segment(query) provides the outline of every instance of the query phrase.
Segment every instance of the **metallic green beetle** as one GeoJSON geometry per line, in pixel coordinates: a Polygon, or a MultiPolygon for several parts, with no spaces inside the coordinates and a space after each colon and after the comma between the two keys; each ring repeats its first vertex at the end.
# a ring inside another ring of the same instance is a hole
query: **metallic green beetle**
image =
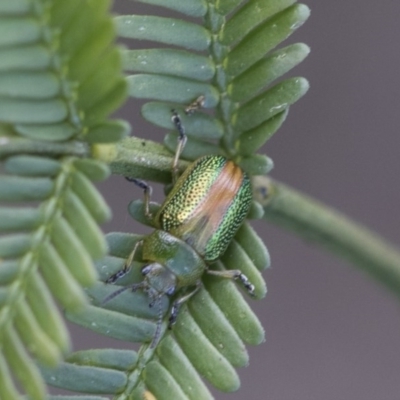
{"type": "MultiPolygon", "coordinates": [[[[154,222],[155,231],[137,242],[123,269],[110,277],[106,282],[112,284],[127,273],[139,246],[142,246],[143,259],[147,264],[141,269],[145,279],[140,283],[125,287],[111,294],[105,302],[127,289],[136,290],[140,288],[146,291],[151,300],[150,307],[156,302],[160,305],[160,298],[165,295],[171,296],[181,291],[185,293],[174,301],[170,312],[169,327],[175,323],[181,305],[201,288],[201,277],[205,273],[221,277],[240,280],[250,294],[254,295],[254,287],[240,270],[217,271],[209,268],[209,264],[217,260],[224,252],[249,211],[252,195],[249,177],[236,164],[222,156],[217,155],[205,156],[192,163],[180,177],[176,180],[178,161],[186,140],[183,127],[177,113],[173,111],[172,119],[179,132],[179,141],[172,169],[175,184],[155,216],[151,215],[149,209],[151,187],[144,181],[128,178],[144,190],[146,216],[154,222]]],[[[156,345],[160,333],[162,318],[161,314],[151,348],[156,345]]]]}

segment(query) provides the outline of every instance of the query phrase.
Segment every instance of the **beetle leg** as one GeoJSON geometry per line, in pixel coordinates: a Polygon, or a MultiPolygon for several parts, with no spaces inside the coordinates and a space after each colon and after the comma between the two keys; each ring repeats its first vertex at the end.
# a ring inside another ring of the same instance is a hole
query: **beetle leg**
{"type": "Polygon", "coordinates": [[[108,302],[114,298],[118,296],[125,291],[130,289],[133,292],[141,288],[145,288],[145,285],[142,281],[141,283],[129,285],[121,288],[115,291],[108,296],[103,300],[101,304],[103,305],[108,302]]]}
{"type": "Polygon", "coordinates": [[[142,189],[143,189],[144,193],[144,198],[145,214],[146,218],[151,219],[152,215],[150,211],[150,199],[152,192],[152,187],[146,182],[145,181],[134,178],[126,177],[127,180],[134,183],[136,185],[142,189]]]}
{"type": "Polygon", "coordinates": [[[181,307],[183,303],[190,299],[193,295],[197,293],[201,287],[201,283],[199,280],[196,284],[196,286],[192,291],[176,300],[174,302],[172,306],[169,321],[168,328],[171,328],[173,324],[174,325],[176,321],[181,307]]]}
{"type": "Polygon", "coordinates": [[[142,243],[142,239],[141,241],[136,242],[132,251],[127,259],[124,264],[124,267],[109,277],[105,282],[109,284],[110,283],[114,283],[118,280],[124,276],[130,271],[133,260],[136,252],[138,248],[142,243]]]}
{"type": "Polygon", "coordinates": [[[178,177],[178,165],[179,159],[184,148],[186,143],[187,139],[183,125],[180,117],[178,113],[174,110],[172,110],[172,115],[171,119],[179,133],[178,139],[178,143],[172,165],[172,175],[173,183],[175,183],[178,177]]]}
{"type": "Polygon", "coordinates": [[[154,335],[152,341],[150,345],[150,349],[151,349],[155,348],[158,343],[160,337],[162,324],[163,316],[163,312],[161,300],[161,296],[158,296],[156,300],[157,300],[158,308],[158,317],[155,334],[154,335]]]}
{"type": "MultiPolygon", "coordinates": [[[[173,183],[175,183],[178,177],[178,162],[182,152],[187,142],[187,138],[182,121],[177,111],[173,109],[172,111],[172,115],[171,119],[179,133],[178,139],[178,143],[175,154],[172,166],[172,175],[173,183]]],[[[185,108],[185,114],[189,115],[192,114],[199,109],[203,107],[205,99],[205,95],[201,95],[194,101],[185,108]]]]}
{"type": "Polygon", "coordinates": [[[252,297],[253,295],[254,297],[254,292],[255,288],[254,286],[249,280],[246,275],[245,275],[239,270],[227,270],[219,271],[207,269],[206,271],[208,274],[224,278],[234,279],[235,280],[239,280],[243,285],[252,297]]]}

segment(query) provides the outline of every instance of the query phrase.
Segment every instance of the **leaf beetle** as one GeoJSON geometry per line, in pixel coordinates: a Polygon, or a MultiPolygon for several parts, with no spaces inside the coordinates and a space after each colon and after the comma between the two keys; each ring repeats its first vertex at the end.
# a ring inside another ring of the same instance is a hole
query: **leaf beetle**
{"type": "MultiPolygon", "coordinates": [[[[145,216],[151,220],[156,229],[137,243],[125,263],[123,268],[108,278],[105,283],[114,283],[128,273],[137,250],[141,245],[143,261],[147,264],[142,268],[143,281],[119,289],[106,298],[103,303],[107,302],[127,289],[135,290],[143,289],[150,298],[150,307],[158,301],[160,313],[155,334],[150,347],[156,347],[161,331],[162,316],[160,299],[165,295],[174,297],[169,318],[169,328],[175,323],[182,304],[193,296],[201,287],[201,277],[205,273],[219,277],[239,280],[251,295],[254,295],[254,287],[240,270],[229,270],[219,271],[209,268],[210,264],[220,258],[243,222],[249,210],[252,200],[252,192],[249,176],[237,165],[223,156],[215,155],[204,156],[194,161],[178,178],[178,161],[186,142],[186,136],[178,113],[172,110],[172,120],[179,133],[178,144],[172,166],[173,186],[160,208],[154,216],[150,213],[150,205],[151,187],[144,181],[132,178],[126,178],[144,190],[144,198],[145,216]]],[[[186,109],[188,113],[197,108],[198,100],[186,109]]]]}

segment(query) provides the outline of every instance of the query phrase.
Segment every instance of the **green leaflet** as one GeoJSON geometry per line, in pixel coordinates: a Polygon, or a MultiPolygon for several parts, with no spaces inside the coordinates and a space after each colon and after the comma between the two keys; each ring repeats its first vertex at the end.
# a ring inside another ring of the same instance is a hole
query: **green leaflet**
{"type": "Polygon", "coordinates": [[[277,114],[287,109],[289,105],[293,104],[295,102],[307,92],[309,85],[307,81],[303,78],[290,78],[274,86],[270,89],[254,98],[250,101],[239,108],[237,112],[233,116],[233,125],[236,130],[241,132],[246,130],[253,129],[277,114]]]}
{"type": "Polygon", "coordinates": [[[106,179],[110,176],[110,171],[108,167],[102,162],[96,160],[90,159],[76,159],[73,164],[75,168],[81,172],[92,181],[101,181],[106,179]]]}
{"type": "Polygon", "coordinates": [[[35,316],[31,310],[30,305],[23,301],[19,301],[16,307],[16,315],[15,322],[17,330],[23,342],[27,343],[31,342],[35,345],[30,347],[30,351],[40,360],[46,364],[54,366],[60,361],[61,355],[57,346],[40,326],[36,320],[35,316]]]}
{"type": "Polygon", "coordinates": [[[115,83],[108,91],[104,91],[94,104],[90,104],[89,103],[90,107],[87,111],[87,115],[86,122],[89,127],[98,123],[98,121],[104,119],[113,111],[121,105],[126,96],[126,81],[122,78],[115,82],[115,83]]]}
{"type": "Polygon", "coordinates": [[[255,151],[263,146],[272,136],[280,127],[285,120],[288,114],[289,109],[287,107],[286,109],[270,118],[253,129],[242,133],[239,135],[236,144],[240,152],[245,156],[250,156],[255,153],[255,151]]]}
{"type": "Polygon", "coordinates": [[[253,201],[248,214],[247,217],[247,219],[251,220],[255,219],[259,219],[263,217],[264,211],[262,207],[260,207],[260,203],[256,202],[258,201],[253,200],[253,201]]]}
{"type": "Polygon", "coordinates": [[[181,386],[182,390],[190,400],[206,400],[212,398],[211,394],[203,382],[196,370],[187,357],[177,342],[170,336],[166,336],[158,346],[157,353],[161,363],[170,373],[174,380],[181,386]],[[190,385],[186,384],[190,381],[190,385]]]}
{"type": "Polygon", "coordinates": [[[224,15],[228,14],[229,13],[236,7],[242,3],[243,3],[243,0],[220,0],[217,5],[216,7],[216,11],[221,14],[224,15]]]}
{"type": "MultiPolygon", "coordinates": [[[[24,384],[24,387],[30,397],[35,400],[42,400],[45,395],[45,388],[38,370],[31,360],[26,350],[24,345],[19,336],[13,327],[9,326],[3,331],[2,341],[4,357],[9,365],[7,369],[11,369],[11,372],[16,375],[20,382],[24,384]]],[[[11,388],[12,383],[8,381],[10,378],[3,374],[2,380],[6,379],[7,381],[6,385],[11,388]]],[[[3,371],[7,374],[6,366],[5,365],[3,371]]],[[[9,394],[11,394],[9,389],[9,394]]]]}
{"type": "Polygon", "coordinates": [[[0,6],[0,13],[9,14],[23,14],[29,11],[31,6],[31,3],[27,0],[17,0],[13,2],[3,2],[0,6]]]}
{"type": "MultiPolygon", "coordinates": [[[[128,206],[128,211],[132,218],[144,225],[148,226],[153,227],[153,222],[148,219],[145,215],[144,204],[143,200],[139,199],[130,202],[128,206]]],[[[155,215],[159,209],[161,205],[156,203],[152,202],[150,204],[150,211],[152,215],[155,215]]]]}
{"type": "Polygon", "coordinates": [[[26,176],[54,176],[61,170],[61,165],[58,161],[51,158],[32,156],[20,155],[22,156],[18,156],[10,157],[5,161],[4,166],[7,172],[11,174],[26,176]]]}
{"type": "Polygon", "coordinates": [[[106,121],[101,123],[97,125],[91,126],[89,132],[85,136],[86,142],[91,143],[110,143],[121,140],[128,134],[130,130],[130,126],[125,121],[121,120],[115,120],[111,121],[106,121]]]}
{"type": "Polygon", "coordinates": [[[35,19],[31,17],[17,18],[4,17],[0,17],[0,46],[13,46],[22,45],[39,41],[41,32],[39,23],[35,19]]]}
{"type": "Polygon", "coordinates": [[[86,308],[79,313],[67,314],[68,318],[73,322],[102,334],[121,340],[136,342],[150,342],[155,332],[155,323],[149,321],[145,319],[126,315],[121,313],[92,306],[86,306],[86,308]]]}
{"type": "Polygon", "coordinates": [[[128,257],[133,248],[137,241],[139,241],[142,237],[142,235],[121,233],[117,232],[113,232],[106,235],[107,240],[109,248],[109,254],[124,259],[128,257]]]}
{"type": "Polygon", "coordinates": [[[0,201],[29,201],[42,200],[48,197],[51,193],[53,189],[53,182],[47,178],[29,178],[13,176],[0,176],[0,201]]]}
{"type": "Polygon", "coordinates": [[[69,139],[76,134],[76,130],[72,124],[63,122],[61,123],[38,124],[32,125],[23,123],[15,125],[16,132],[23,136],[33,140],[50,141],[63,141],[69,139]]]}
{"type": "Polygon", "coordinates": [[[68,310],[79,310],[86,301],[86,298],[79,284],[64,261],[53,246],[49,244],[45,244],[42,248],[40,253],[41,265],[41,271],[46,282],[53,294],[64,308],[68,310]],[[59,282],[63,282],[63,285],[59,285],[59,282]]]}
{"type": "MultiPolygon", "coordinates": [[[[95,6],[91,5],[83,8],[80,3],[71,4],[71,9],[76,8],[66,19],[65,16],[55,15],[54,21],[57,25],[57,17],[65,18],[63,22],[61,22],[62,28],[60,32],[60,52],[64,54],[72,55],[84,45],[91,33],[93,33],[104,20],[108,18],[107,12],[110,5],[110,0],[97,0],[95,6]],[[85,31],[85,35],[81,34],[85,31]],[[77,4],[79,7],[75,8],[77,4]]],[[[110,49],[112,53],[115,49],[110,49]]],[[[61,10],[65,7],[61,6],[61,10]]]]}
{"type": "Polygon", "coordinates": [[[269,253],[267,249],[260,238],[254,230],[249,223],[245,222],[240,228],[237,233],[235,237],[236,241],[250,258],[256,268],[262,271],[270,266],[270,257],[269,253]]]}
{"type": "Polygon", "coordinates": [[[188,310],[183,310],[178,320],[174,334],[177,341],[193,365],[204,378],[208,380],[214,386],[223,391],[233,391],[237,390],[240,384],[239,378],[235,370],[226,358],[222,355],[215,351],[216,349],[209,341],[191,315],[188,310]],[[196,346],[192,345],[196,342],[196,346]]]}
{"type": "Polygon", "coordinates": [[[5,259],[10,259],[17,258],[23,255],[30,247],[32,243],[31,241],[32,239],[29,235],[25,234],[15,234],[13,235],[9,235],[5,237],[0,237],[0,258],[5,259]]]}
{"type": "Polygon", "coordinates": [[[56,75],[50,72],[35,72],[6,72],[0,74],[0,96],[35,98],[40,98],[45,99],[54,97],[60,94],[61,87],[56,75]]]}
{"type": "Polygon", "coordinates": [[[151,4],[156,5],[180,12],[189,16],[198,17],[204,16],[207,10],[207,2],[203,0],[187,0],[183,3],[177,2],[174,0],[137,0],[143,3],[151,4]]]}
{"type": "Polygon", "coordinates": [[[204,56],[192,53],[188,51],[169,49],[161,49],[137,50],[126,50],[124,53],[124,67],[126,71],[149,73],[159,73],[197,80],[206,81],[214,77],[215,69],[214,65],[210,59],[204,56]]]}
{"type": "Polygon", "coordinates": [[[222,263],[226,266],[229,266],[228,269],[238,269],[242,271],[255,286],[255,297],[259,299],[265,297],[267,291],[265,282],[256,266],[253,263],[251,259],[241,246],[240,246],[236,240],[233,240],[230,244],[227,250],[221,259],[222,263]]]}
{"type": "Polygon", "coordinates": [[[109,369],[89,366],[82,366],[69,363],[63,363],[56,369],[41,368],[41,371],[44,377],[47,381],[52,383],[53,386],[67,388],[82,392],[103,394],[116,393],[120,391],[126,383],[126,375],[122,372],[109,369]]]}
{"type": "Polygon", "coordinates": [[[208,339],[215,347],[220,349],[220,353],[235,367],[242,367],[248,365],[249,359],[245,346],[232,326],[219,308],[210,296],[206,289],[202,289],[193,299],[188,306],[194,320],[202,327],[202,331],[208,339]],[[209,324],[210,319],[213,323],[209,324]]]}
{"type": "Polygon", "coordinates": [[[83,109],[90,109],[100,98],[104,98],[120,81],[120,76],[115,76],[114,72],[117,70],[121,62],[119,50],[115,49],[102,58],[101,62],[102,64],[102,68],[96,69],[90,77],[88,77],[80,87],[79,93],[78,106],[83,109]]]}
{"type": "Polygon", "coordinates": [[[61,257],[77,281],[83,285],[88,286],[94,282],[96,275],[92,268],[92,261],[88,250],[80,240],[71,225],[64,219],[60,217],[55,217],[53,225],[52,238],[52,242],[55,249],[61,257]]]}
{"type": "Polygon", "coordinates": [[[148,363],[146,369],[144,379],[147,386],[152,393],[158,398],[185,399],[186,397],[180,386],[173,380],[168,370],[165,369],[162,365],[154,361],[148,363]]]}
{"type": "MultiPolygon", "coordinates": [[[[0,395],[4,398],[14,399],[18,399],[20,393],[16,389],[13,383],[11,373],[7,364],[7,362],[3,355],[0,352],[0,395]]],[[[42,391],[41,387],[38,391],[42,391]]]]}
{"type": "Polygon", "coordinates": [[[60,315],[55,304],[52,301],[52,295],[50,289],[40,274],[34,273],[29,283],[30,289],[27,294],[27,299],[33,313],[37,317],[37,321],[44,331],[59,348],[64,355],[69,351],[71,346],[69,337],[67,333],[64,321],[60,315]]]}
{"type": "Polygon", "coordinates": [[[211,41],[211,35],[206,29],[196,24],[172,18],[164,18],[153,16],[146,16],[132,15],[126,16],[116,17],[118,34],[123,37],[129,38],[150,40],[195,50],[199,51],[207,49],[211,41]]]}
{"type": "Polygon", "coordinates": [[[69,223],[89,253],[92,258],[97,259],[106,253],[107,250],[107,246],[103,235],[95,221],[78,196],[71,192],[66,194],[65,203],[65,215],[69,223]],[[81,222],[85,220],[85,224],[81,222]]]}
{"type": "Polygon", "coordinates": [[[58,99],[46,100],[18,100],[14,98],[5,98],[4,96],[0,98],[0,120],[7,123],[15,123],[19,124],[30,123],[39,124],[44,123],[46,124],[60,122],[64,120],[68,114],[67,104],[62,100],[58,99]]]}
{"type": "Polygon", "coordinates": [[[264,155],[256,154],[251,156],[242,158],[239,164],[244,171],[251,175],[263,175],[267,174],[272,170],[274,165],[272,159],[264,155]]]}
{"type": "Polygon", "coordinates": [[[93,71],[97,70],[97,66],[99,62],[107,53],[109,48],[112,48],[112,43],[114,32],[114,26],[111,19],[106,19],[98,23],[98,30],[91,33],[87,36],[86,42],[82,44],[80,48],[75,51],[70,60],[70,71],[71,79],[78,79],[85,81],[90,76],[93,71]]]}
{"type": "Polygon", "coordinates": [[[86,208],[98,223],[103,222],[107,220],[111,217],[111,212],[107,205],[102,197],[87,177],[83,174],[76,170],[72,175],[71,180],[71,187],[74,192],[81,200],[85,204],[86,208]]]}
{"type": "MultiPolygon", "coordinates": [[[[0,48],[0,71],[27,70],[31,71],[42,70],[50,66],[51,58],[51,53],[46,47],[40,44],[35,44],[31,45],[27,45],[22,47],[12,47],[0,48]]],[[[1,4],[8,4],[4,2],[1,4]]]]}
{"type": "Polygon", "coordinates": [[[16,277],[18,273],[18,267],[19,265],[17,261],[13,260],[9,261],[3,261],[1,265],[0,276],[0,284],[2,285],[6,285],[12,282],[16,277]]]}
{"type": "MultiPolygon", "coordinates": [[[[187,136],[191,136],[200,137],[204,139],[218,139],[222,137],[224,132],[222,123],[218,119],[206,114],[200,114],[194,118],[185,115],[183,107],[177,105],[173,108],[182,115],[182,122],[184,125],[187,136]]],[[[158,126],[169,129],[173,129],[175,128],[171,120],[171,106],[169,103],[153,102],[148,102],[141,108],[142,115],[146,120],[158,126]]]]}
{"type": "Polygon", "coordinates": [[[138,354],[134,351],[110,349],[93,349],[89,350],[77,351],[67,358],[68,362],[81,365],[92,366],[96,366],[106,368],[112,368],[125,370],[135,367],[138,359],[138,354]]]}
{"type": "Polygon", "coordinates": [[[132,97],[139,98],[148,98],[165,101],[184,103],[189,103],[200,96],[204,96],[205,98],[204,107],[215,107],[218,103],[219,99],[219,95],[213,86],[207,83],[201,83],[174,77],[162,77],[151,75],[139,74],[128,77],[129,93],[132,97]]]}

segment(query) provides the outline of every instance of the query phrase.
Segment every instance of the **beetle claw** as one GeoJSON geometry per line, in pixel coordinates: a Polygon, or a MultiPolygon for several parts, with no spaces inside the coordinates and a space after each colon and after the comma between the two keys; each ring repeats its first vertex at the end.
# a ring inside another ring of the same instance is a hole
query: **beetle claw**
{"type": "Polygon", "coordinates": [[[107,284],[112,284],[114,283],[122,277],[126,275],[127,271],[126,272],[127,268],[124,267],[124,268],[118,271],[114,274],[109,277],[105,282],[107,284]]]}
{"type": "Polygon", "coordinates": [[[168,323],[168,329],[171,329],[174,324],[176,323],[177,317],[179,313],[180,308],[180,304],[178,303],[174,303],[172,307],[171,312],[168,323]]]}
{"type": "Polygon", "coordinates": [[[246,275],[245,275],[239,271],[238,272],[234,277],[235,280],[239,279],[238,280],[241,282],[248,292],[252,297],[255,297],[255,292],[254,294],[255,288],[255,287],[249,280],[246,275]]]}

